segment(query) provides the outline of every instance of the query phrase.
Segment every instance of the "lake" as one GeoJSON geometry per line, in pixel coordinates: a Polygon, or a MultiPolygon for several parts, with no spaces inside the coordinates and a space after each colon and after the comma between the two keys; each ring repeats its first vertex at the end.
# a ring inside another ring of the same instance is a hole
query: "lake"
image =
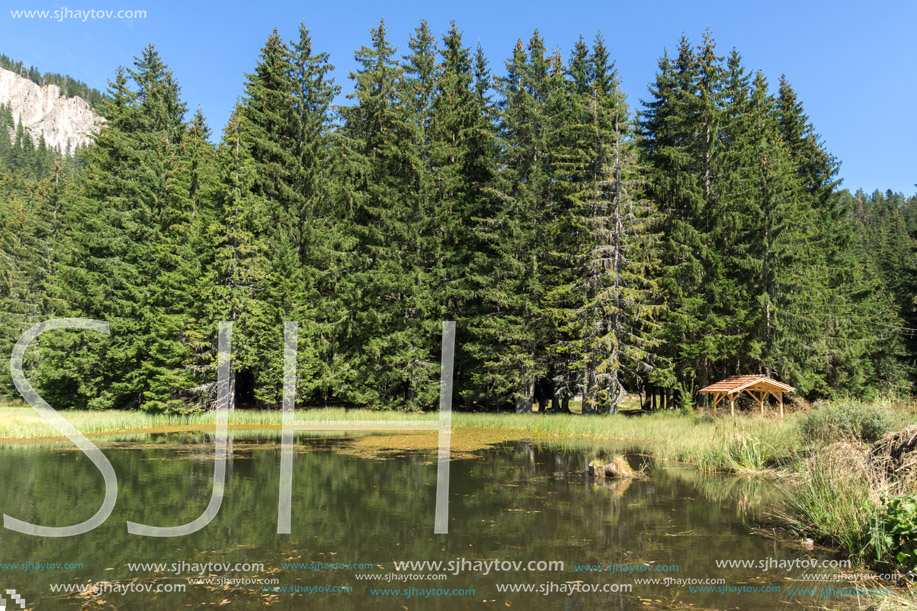
{"type": "MultiPolygon", "coordinates": [[[[209,501],[213,470],[213,438],[203,433],[141,435],[98,443],[115,468],[119,482],[118,505],[103,526],[83,535],[59,538],[32,537],[3,529],[0,537],[0,589],[15,589],[33,609],[178,609],[190,607],[376,609],[789,609],[856,608],[856,598],[792,593],[791,588],[850,588],[842,583],[799,581],[805,573],[835,573],[833,568],[807,568],[808,563],[837,564],[838,554],[807,549],[766,526],[768,515],[781,501],[773,486],[753,479],[702,475],[693,469],[659,466],[650,458],[628,453],[630,464],[645,471],[642,479],[601,483],[588,476],[585,464],[603,450],[584,445],[559,446],[517,440],[458,454],[451,464],[449,534],[433,535],[437,455],[428,449],[408,449],[399,435],[385,452],[385,435],[296,436],[291,534],[276,534],[280,459],[279,434],[234,433],[223,502],[219,515],[203,530],[180,538],[150,538],[127,534],[126,520],[164,527],[183,524],[199,516],[209,501]],[[718,568],[717,561],[750,562],[749,568],[718,568]],[[395,566],[406,561],[444,563],[436,566],[395,566]]],[[[64,526],[92,517],[103,499],[102,477],[85,455],[68,445],[7,445],[0,448],[0,507],[4,514],[41,525],[64,526]]]]}

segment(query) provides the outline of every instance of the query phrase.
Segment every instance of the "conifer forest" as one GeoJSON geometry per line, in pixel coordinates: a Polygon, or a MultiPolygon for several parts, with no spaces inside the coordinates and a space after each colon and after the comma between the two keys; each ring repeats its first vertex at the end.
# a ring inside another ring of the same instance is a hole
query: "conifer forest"
{"type": "MultiPolygon", "coordinates": [[[[496,61],[465,41],[458,25],[441,34],[422,22],[402,41],[378,24],[355,53],[359,66],[342,84],[334,81],[331,56],[314,47],[305,25],[293,41],[271,34],[240,80],[239,99],[227,126],[211,126],[182,100],[181,86],[153,45],[140,49],[134,65],[114,70],[106,93],[54,74],[50,82],[71,83],[106,120],[94,143],[70,158],[30,139],[0,107],[0,172],[0,353],[7,360],[19,335],[38,322],[67,316],[107,321],[110,336],[75,330],[44,333],[26,353],[27,377],[54,407],[185,412],[209,409],[215,400],[217,323],[231,321],[233,406],[275,408],[282,402],[284,321],[299,322],[296,402],[301,407],[341,406],[416,411],[435,409],[439,398],[441,321],[456,320],[455,407],[523,412],[568,409],[572,399],[581,400],[583,413],[614,413],[629,394],[660,410],[703,402],[697,390],[729,375],[762,373],[791,385],[806,399],[908,395],[914,386],[917,343],[917,197],[889,191],[864,192],[839,182],[839,166],[789,81],[745,65],[738,50],[717,48],[712,32],[672,41],[642,99],[624,99],[614,62],[601,36],[579,39],[564,57],[536,32],[496,61]]],[[[6,365],[0,371],[0,396],[18,396],[6,365]]]]}

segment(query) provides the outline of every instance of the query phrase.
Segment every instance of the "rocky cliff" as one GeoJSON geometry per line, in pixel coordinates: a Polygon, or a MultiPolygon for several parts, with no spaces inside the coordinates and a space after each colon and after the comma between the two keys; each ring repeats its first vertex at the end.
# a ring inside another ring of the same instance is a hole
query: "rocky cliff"
{"type": "Polygon", "coordinates": [[[78,97],[63,98],[57,85],[47,85],[43,87],[13,72],[0,68],[0,105],[10,106],[14,123],[19,121],[37,146],[42,135],[47,145],[66,155],[72,155],[76,148],[88,145],[102,123],[101,117],[92,111],[86,101],[78,97]]]}

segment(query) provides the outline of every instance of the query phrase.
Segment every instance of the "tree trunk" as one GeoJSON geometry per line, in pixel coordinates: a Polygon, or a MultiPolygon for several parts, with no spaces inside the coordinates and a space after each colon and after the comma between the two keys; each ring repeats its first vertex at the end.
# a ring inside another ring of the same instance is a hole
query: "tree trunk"
{"type": "Polygon", "coordinates": [[[534,390],[534,380],[530,380],[516,397],[515,402],[515,409],[516,413],[531,413],[532,411],[534,390]]]}
{"type": "MultiPolygon", "coordinates": [[[[708,379],[708,372],[707,368],[708,362],[705,356],[698,361],[697,374],[697,388],[700,389],[704,388],[709,385],[708,379]]],[[[707,404],[707,393],[702,393],[698,398],[698,402],[697,407],[701,407],[706,408],[707,404]]]]}
{"type": "Polygon", "coordinates": [[[627,394],[625,389],[621,386],[619,386],[616,392],[614,397],[609,402],[606,408],[606,413],[610,415],[617,414],[618,410],[618,406],[627,394]]]}
{"type": "Polygon", "coordinates": [[[594,372],[593,368],[589,366],[586,371],[582,396],[581,414],[595,413],[595,403],[593,399],[593,395],[595,391],[594,372]]]}
{"type": "Polygon", "coordinates": [[[234,411],[236,399],[235,393],[236,387],[236,372],[234,368],[230,368],[228,382],[229,386],[227,394],[227,407],[228,411],[234,411]]]}

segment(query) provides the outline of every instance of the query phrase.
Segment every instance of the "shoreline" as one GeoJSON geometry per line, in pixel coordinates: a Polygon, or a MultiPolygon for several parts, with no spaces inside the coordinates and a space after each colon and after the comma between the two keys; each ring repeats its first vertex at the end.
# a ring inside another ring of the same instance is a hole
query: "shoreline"
{"type": "MultiPolygon", "coordinates": [[[[789,413],[783,419],[755,414],[713,416],[701,413],[659,412],[629,417],[584,416],[576,414],[528,414],[452,412],[454,457],[468,456],[467,452],[505,441],[529,439],[536,442],[576,441],[594,445],[611,444],[648,454],[660,462],[685,465],[707,474],[721,473],[767,479],[789,492],[809,490],[824,472],[831,472],[857,454],[866,455],[868,443],[807,439],[802,432],[806,412],[789,413]],[[823,455],[829,462],[812,462],[823,455]]],[[[193,432],[213,432],[214,417],[212,413],[176,416],[131,412],[60,412],[87,437],[193,432]]],[[[818,543],[847,555],[859,566],[888,570],[890,558],[876,559],[868,539],[847,536],[862,526],[847,522],[842,529],[834,529],[814,516],[807,515],[803,506],[790,503],[785,514],[774,517],[797,536],[814,538],[818,543]]],[[[68,441],[48,424],[29,407],[0,407],[0,445],[19,446],[68,441]]],[[[337,408],[298,409],[296,419],[314,421],[437,420],[437,413],[420,414],[337,408]]],[[[874,503],[875,516],[883,508],[875,491],[853,473],[848,473],[842,489],[834,481],[817,501],[822,511],[844,517],[844,500],[852,494],[874,503]]],[[[366,436],[365,451],[385,452],[394,449],[435,449],[437,437],[429,431],[380,433],[366,436]]],[[[282,431],[281,411],[236,411],[229,414],[229,431],[282,431]]],[[[889,410],[890,424],[895,431],[917,422],[917,413],[912,406],[889,410]]]]}

